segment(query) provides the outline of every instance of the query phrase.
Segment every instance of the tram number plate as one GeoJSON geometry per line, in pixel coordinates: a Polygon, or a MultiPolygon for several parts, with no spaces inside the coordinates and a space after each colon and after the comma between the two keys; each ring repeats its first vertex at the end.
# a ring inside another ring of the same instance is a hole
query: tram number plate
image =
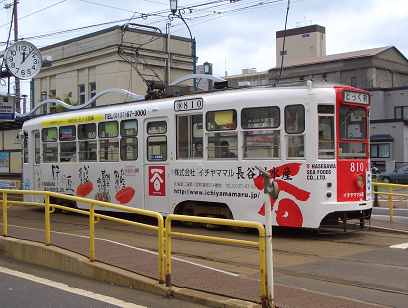
{"type": "Polygon", "coordinates": [[[174,102],[174,110],[177,112],[182,111],[197,110],[201,110],[203,107],[203,99],[201,98],[196,98],[192,99],[178,100],[174,102]]]}

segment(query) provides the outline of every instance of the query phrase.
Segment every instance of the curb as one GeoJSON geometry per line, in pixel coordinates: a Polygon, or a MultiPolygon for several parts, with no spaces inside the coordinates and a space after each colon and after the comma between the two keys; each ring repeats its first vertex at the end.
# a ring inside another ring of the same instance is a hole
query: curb
{"type": "Polygon", "coordinates": [[[371,225],[371,226],[368,227],[368,230],[383,232],[389,233],[400,234],[404,234],[408,235],[408,231],[396,229],[389,228],[376,226],[371,225]]]}
{"type": "Polygon", "coordinates": [[[82,255],[54,246],[47,246],[40,243],[17,239],[9,237],[0,237],[0,252],[6,256],[17,260],[75,274],[84,277],[125,287],[132,288],[167,297],[171,297],[217,308],[250,308],[261,307],[256,303],[226,297],[189,289],[185,288],[171,287],[169,288],[161,284],[156,280],[97,261],[92,262],[87,258],[82,255]]]}

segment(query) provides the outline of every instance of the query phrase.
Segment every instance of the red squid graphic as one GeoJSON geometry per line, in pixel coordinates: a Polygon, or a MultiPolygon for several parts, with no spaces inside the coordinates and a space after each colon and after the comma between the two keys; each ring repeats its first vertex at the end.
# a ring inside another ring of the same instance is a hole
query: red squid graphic
{"type": "MultiPolygon", "coordinates": [[[[290,180],[293,176],[297,175],[300,169],[301,165],[300,163],[289,163],[267,170],[271,177],[277,184],[280,190],[285,192],[291,195],[299,201],[305,201],[309,199],[310,193],[301,189],[294,185],[285,181],[290,180]]],[[[288,198],[284,198],[279,201],[278,208],[275,212],[277,224],[280,226],[291,227],[302,227],[303,223],[303,215],[298,205],[292,200],[288,198]]],[[[264,177],[261,175],[254,178],[254,184],[258,189],[263,191],[264,187],[264,177]]],[[[259,210],[258,213],[263,216],[265,215],[265,204],[263,204],[259,210]]],[[[273,209],[276,200],[271,197],[270,199],[272,208],[273,209]]]]}

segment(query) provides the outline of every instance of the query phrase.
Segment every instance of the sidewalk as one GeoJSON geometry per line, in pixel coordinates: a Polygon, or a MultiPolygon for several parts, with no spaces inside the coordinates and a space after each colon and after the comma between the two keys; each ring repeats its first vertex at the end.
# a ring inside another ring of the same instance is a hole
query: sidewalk
{"type": "Polygon", "coordinates": [[[371,220],[371,226],[374,227],[387,229],[391,230],[395,230],[408,232],[408,201],[402,198],[394,197],[393,203],[394,215],[391,223],[390,221],[388,204],[386,199],[380,196],[379,201],[379,206],[373,208],[373,214],[371,220]]]}

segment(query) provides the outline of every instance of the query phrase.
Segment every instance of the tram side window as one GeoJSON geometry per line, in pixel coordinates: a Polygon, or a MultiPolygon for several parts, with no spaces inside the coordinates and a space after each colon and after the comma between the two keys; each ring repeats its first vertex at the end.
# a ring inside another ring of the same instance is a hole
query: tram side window
{"type": "Polygon", "coordinates": [[[304,141],[305,119],[305,110],[303,105],[289,105],[285,107],[285,130],[287,134],[287,158],[304,158],[305,155],[304,150],[304,141]]]}
{"type": "Polygon", "coordinates": [[[108,121],[106,122],[102,122],[98,124],[99,142],[99,157],[100,161],[119,161],[119,143],[118,136],[119,130],[117,121],[108,121]]]}
{"type": "Polygon", "coordinates": [[[267,159],[272,158],[280,158],[280,130],[278,129],[280,125],[280,112],[279,107],[257,107],[255,108],[247,108],[242,110],[241,115],[241,126],[244,130],[243,133],[244,141],[243,139],[244,158],[258,159],[263,158],[267,159]]]}
{"type": "Polygon", "coordinates": [[[238,155],[238,141],[236,129],[237,127],[237,115],[235,110],[223,110],[221,111],[211,111],[206,113],[206,126],[208,133],[207,132],[208,154],[208,159],[237,159],[238,155]]]}
{"type": "Polygon", "coordinates": [[[78,127],[79,161],[97,161],[97,153],[96,130],[96,123],[89,123],[85,124],[78,125],[78,127]]]}
{"type": "Polygon", "coordinates": [[[318,146],[318,158],[323,159],[333,159],[335,156],[334,133],[334,105],[318,105],[318,118],[319,132],[318,139],[319,137],[318,146]]]}
{"type": "Polygon", "coordinates": [[[147,157],[148,161],[167,161],[167,139],[166,135],[167,129],[167,125],[166,121],[156,121],[148,123],[147,128],[148,137],[147,140],[147,157]]]}
{"type": "Polygon", "coordinates": [[[57,129],[56,127],[52,127],[50,128],[46,128],[42,129],[42,138],[43,144],[42,142],[43,152],[43,162],[48,163],[57,162],[58,160],[58,145],[57,140],[58,138],[57,129]]]}
{"type": "Polygon", "coordinates": [[[120,148],[120,154],[121,160],[127,161],[128,160],[137,160],[138,156],[138,140],[137,136],[138,130],[138,123],[136,119],[128,120],[121,121],[121,125],[120,129],[121,133],[120,148]]]}
{"type": "Polygon", "coordinates": [[[28,163],[29,162],[28,151],[28,136],[27,132],[24,131],[23,140],[23,161],[24,163],[28,163]]]}
{"type": "Polygon", "coordinates": [[[39,131],[34,131],[34,160],[35,164],[40,164],[41,158],[40,141],[40,135],[39,131]]]}
{"type": "Polygon", "coordinates": [[[77,156],[76,151],[77,147],[76,142],[76,128],[73,124],[69,126],[61,126],[59,129],[60,151],[60,162],[76,162],[77,160],[77,156]]]}
{"type": "Polygon", "coordinates": [[[177,159],[203,159],[203,127],[202,114],[196,114],[198,115],[177,116],[177,159]]]}

